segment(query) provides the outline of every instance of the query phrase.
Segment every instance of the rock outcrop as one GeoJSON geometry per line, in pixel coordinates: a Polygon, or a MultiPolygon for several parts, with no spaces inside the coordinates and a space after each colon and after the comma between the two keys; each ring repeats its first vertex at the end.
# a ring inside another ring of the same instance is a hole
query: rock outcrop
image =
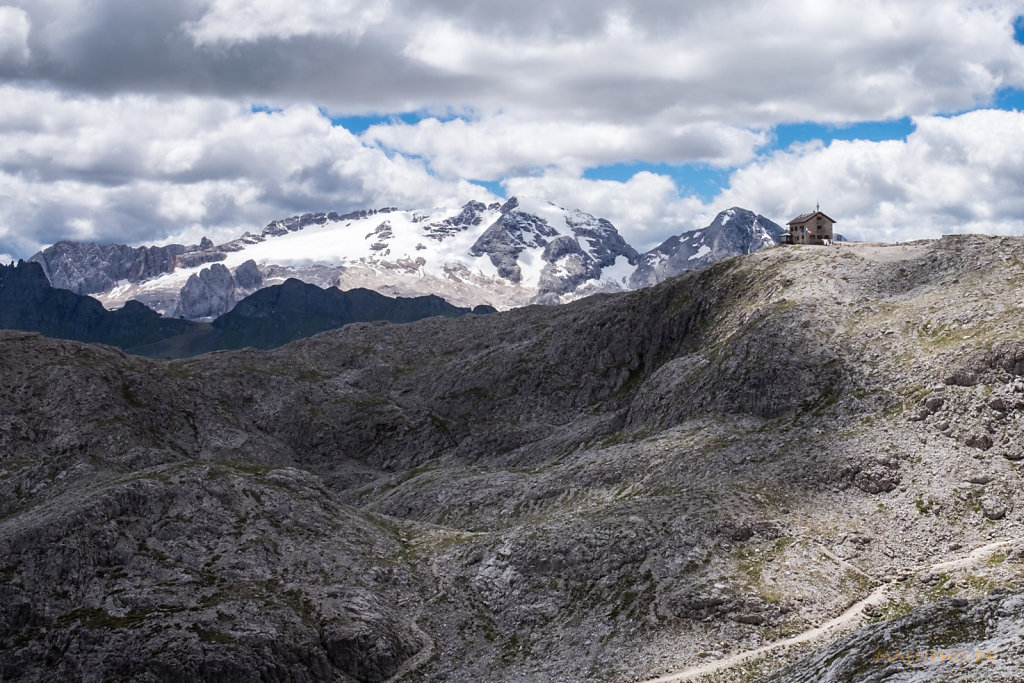
{"type": "Polygon", "coordinates": [[[526,249],[544,249],[548,244],[549,238],[554,238],[560,233],[543,218],[517,210],[518,201],[514,196],[500,208],[501,216],[483,232],[470,249],[470,254],[477,256],[486,255],[497,269],[498,276],[507,280],[513,284],[519,284],[522,279],[522,272],[519,263],[519,255],[526,249]]]}
{"type": "Polygon", "coordinates": [[[35,255],[29,260],[39,263],[50,283],[56,288],[69,290],[78,294],[98,293],[112,289],[121,281],[137,282],[171,272],[175,267],[177,258],[186,251],[186,247],[179,245],[169,245],[161,247],[132,247],[114,244],[105,245],[83,242],[60,241],[35,255]]]}
{"type": "Polygon", "coordinates": [[[239,266],[233,273],[221,264],[217,263],[190,276],[180,293],[178,307],[172,315],[189,319],[215,318],[231,310],[238,301],[260,289],[263,284],[263,277],[254,261],[250,260],[239,266]]]}

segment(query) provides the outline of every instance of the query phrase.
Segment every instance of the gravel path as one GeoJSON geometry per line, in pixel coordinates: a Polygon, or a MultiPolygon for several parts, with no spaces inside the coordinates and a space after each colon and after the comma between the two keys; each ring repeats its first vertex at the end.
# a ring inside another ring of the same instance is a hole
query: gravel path
{"type": "MultiPolygon", "coordinates": [[[[775,651],[795,645],[816,641],[863,619],[864,609],[869,606],[881,606],[888,598],[888,592],[893,580],[889,579],[874,589],[871,593],[848,608],[840,615],[818,626],[781,640],[757,648],[646,681],[643,683],[670,683],[693,680],[741,665],[775,651]]],[[[1008,546],[1010,541],[999,541],[982,546],[961,557],[931,565],[916,567],[911,569],[911,573],[959,570],[973,566],[986,559],[999,549],[1008,546]]]]}

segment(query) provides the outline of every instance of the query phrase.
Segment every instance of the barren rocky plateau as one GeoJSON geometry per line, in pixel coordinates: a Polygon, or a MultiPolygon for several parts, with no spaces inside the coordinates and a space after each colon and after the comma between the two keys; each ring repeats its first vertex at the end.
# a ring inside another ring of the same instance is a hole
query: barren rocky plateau
{"type": "Polygon", "coordinates": [[[1024,679],[1024,504],[1020,463],[1024,455],[1024,239],[952,235],[932,242],[775,248],[731,259],[636,292],[588,297],[571,304],[405,324],[354,324],[270,351],[232,350],[169,363],[130,356],[112,348],[0,331],[0,681],[630,681],[646,679],[728,681],[1012,681],[1024,679]],[[878,657],[880,651],[992,651],[983,663],[878,657]],[[797,637],[849,611],[856,612],[818,639],[797,637]]]}

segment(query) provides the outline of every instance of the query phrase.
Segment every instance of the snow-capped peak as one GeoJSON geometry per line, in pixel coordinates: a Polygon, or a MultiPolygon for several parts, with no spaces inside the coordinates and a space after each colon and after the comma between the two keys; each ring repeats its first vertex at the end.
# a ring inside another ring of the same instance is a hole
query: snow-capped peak
{"type": "Polygon", "coordinates": [[[294,277],[319,286],[365,287],[390,295],[416,296],[433,293],[458,306],[490,305],[503,309],[533,302],[558,303],[599,291],[613,291],[642,286],[736,253],[746,253],[769,245],[772,230],[783,231],[772,222],[736,206],[720,214],[709,227],[684,233],[642,256],[625,241],[611,222],[575,208],[567,209],[549,201],[532,197],[510,197],[503,204],[471,201],[457,207],[403,210],[392,207],[343,213],[312,213],[272,221],[258,234],[249,233],[217,247],[205,239],[201,245],[112,249],[98,245],[60,243],[36,255],[54,285],[93,294],[112,309],[134,298],[165,314],[201,309],[217,316],[217,302],[183,301],[187,297],[205,297],[201,274],[217,263],[216,281],[226,291],[249,291],[254,267],[266,286],[294,277]],[[94,278],[87,271],[98,264],[109,269],[94,278]],[[245,283],[230,281],[245,263],[245,283]],[[111,258],[125,260],[124,264],[102,264],[111,258]],[[81,289],[107,281],[103,289],[81,289]]]}

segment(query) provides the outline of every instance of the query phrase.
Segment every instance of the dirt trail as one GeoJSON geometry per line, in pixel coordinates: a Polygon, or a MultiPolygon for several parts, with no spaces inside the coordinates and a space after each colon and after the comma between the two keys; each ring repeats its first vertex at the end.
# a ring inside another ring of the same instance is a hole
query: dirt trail
{"type": "MultiPolygon", "coordinates": [[[[870,605],[881,605],[886,601],[888,590],[894,581],[890,579],[877,587],[868,595],[845,610],[842,614],[818,626],[789,637],[757,648],[656,678],[644,681],[644,683],[672,683],[691,680],[738,666],[772,652],[795,645],[814,641],[841,630],[852,623],[858,622],[864,617],[863,609],[870,605]]],[[[908,568],[911,573],[958,570],[973,566],[1003,547],[1009,545],[1010,541],[999,541],[982,546],[959,558],[934,564],[908,568]]]]}

